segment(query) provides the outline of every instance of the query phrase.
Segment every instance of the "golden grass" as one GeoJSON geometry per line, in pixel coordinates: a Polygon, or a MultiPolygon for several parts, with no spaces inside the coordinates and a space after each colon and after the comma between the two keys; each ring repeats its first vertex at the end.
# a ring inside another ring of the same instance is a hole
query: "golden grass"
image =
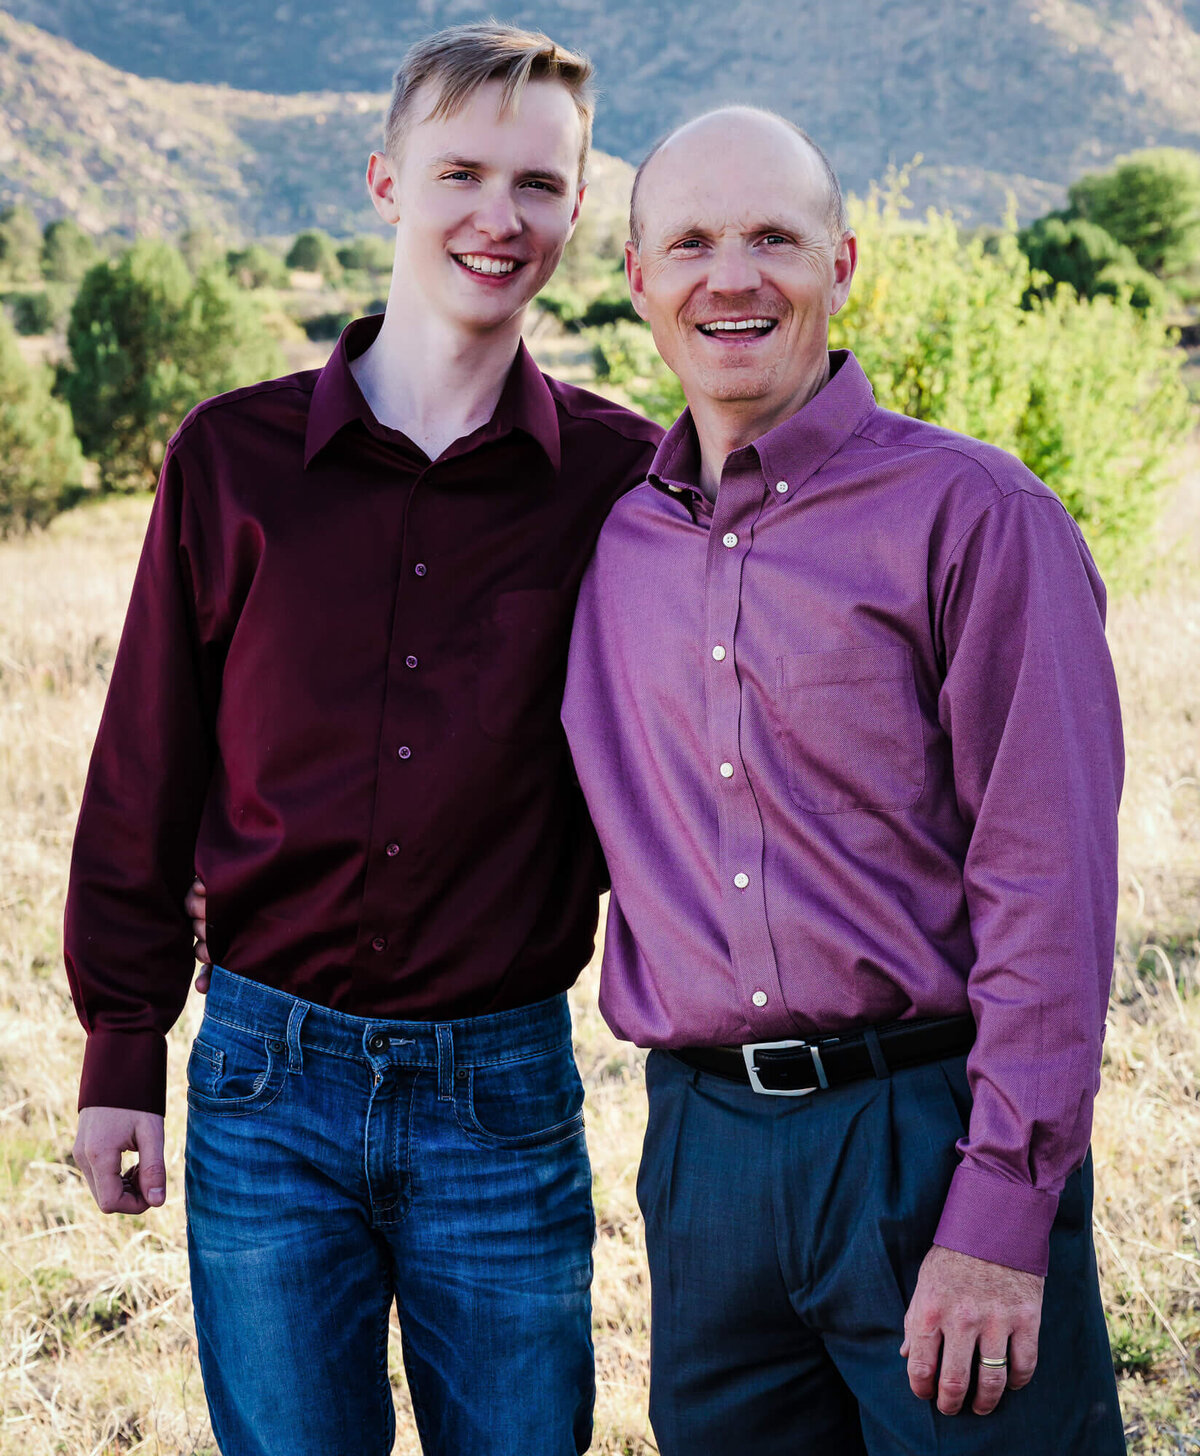
{"type": "MultiPolygon", "coordinates": [[[[147,508],[139,501],[112,501],[60,519],[45,535],[0,544],[0,1452],[34,1456],[212,1452],[191,1327],[182,1208],[183,1049],[200,1015],[192,1006],[173,1035],[168,1132],[169,1198],[165,1209],[139,1219],[100,1216],[70,1160],[81,1039],[60,967],[59,924],[73,821],[147,508]]],[[[1122,1396],[1134,1452],[1200,1452],[1200,1251],[1197,1192],[1200,1187],[1200,968],[1197,949],[1200,849],[1200,584],[1176,570],[1154,595],[1113,605],[1110,634],[1124,692],[1130,767],[1123,821],[1123,939],[1095,1137],[1098,1191],[1097,1246],[1122,1374],[1122,1396]]],[[[612,1040],[596,1011],[594,966],[573,994],[579,1055],[585,1077],[598,1218],[595,1330],[599,1395],[594,1451],[631,1456],[655,1450],[646,1418],[648,1311],[642,1233],[633,1190],[644,1114],[639,1053],[612,1040]]],[[[394,1341],[392,1359],[403,1456],[418,1452],[394,1341]]]]}

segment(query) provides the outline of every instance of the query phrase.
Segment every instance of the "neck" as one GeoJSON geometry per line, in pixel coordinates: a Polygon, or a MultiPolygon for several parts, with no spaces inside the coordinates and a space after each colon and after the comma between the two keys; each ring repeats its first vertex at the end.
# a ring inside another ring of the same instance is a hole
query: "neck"
{"type": "Polygon", "coordinates": [[[366,351],[351,362],[350,369],[377,421],[406,435],[434,460],[451,444],[491,419],[520,344],[523,311],[499,328],[485,332],[469,332],[403,298],[392,289],[380,331],[366,351]]]}
{"type": "Polygon", "coordinates": [[[784,401],[703,399],[688,403],[700,448],[700,489],[710,500],[715,501],[726,460],[730,454],[754,442],[803,408],[829,382],[830,372],[827,352],[823,352],[818,366],[799,388],[784,401]]]}

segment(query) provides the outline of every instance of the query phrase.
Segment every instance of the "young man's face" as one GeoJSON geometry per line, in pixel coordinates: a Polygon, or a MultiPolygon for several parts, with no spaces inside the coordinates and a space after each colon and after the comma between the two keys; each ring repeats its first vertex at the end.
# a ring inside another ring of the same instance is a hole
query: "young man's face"
{"type": "Polygon", "coordinates": [[[847,297],[856,257],[853,235],[835,239],[830,232],[828,184],[818,160],[799,138],[779,124],[755,117],[707,117],[671,140],[647,166],[639,196],[641,246],[627,249],[627,268],[635,308],[650,324],[660,354],[680,379],[691,406],[752,406],[757,417],[781,419],[807,401],[824,380],[829,319],[847,297]]]}
{"type": "Polygon", "coordinates": [[[583,127],[570,92],[558,82],[542,80],[528,84],[515,111],[500,112],[501,82],[487,82],[451,117],[424,120],[437,99],[434,90],[418,91],[398,159],[374,154],[368,178],[376,208],[397,229],[393,290],[402,293],[407,308],[429,310],[466,332],[488,332],[511,322],[551,277],[575,226],[584,189],[578,172],[583,127]]]}

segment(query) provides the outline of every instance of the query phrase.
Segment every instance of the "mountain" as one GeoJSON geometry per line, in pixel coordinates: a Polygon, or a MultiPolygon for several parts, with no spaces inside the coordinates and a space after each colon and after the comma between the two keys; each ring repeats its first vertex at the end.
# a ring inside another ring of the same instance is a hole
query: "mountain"
{"type": "MultiPolygon", "coordinates": [[[[826,147],[850,189],[861,191],[891,165],[925,157],[913,192],[918,201],[950,202],[975,218],[997,218],[1010,188],[1027,217],[1057,203],[1071,178],[1132,148],[1166,144],[1200,147],[1200,0],[729,0],[718,12],[701,0],[559,0],[520,0],[501,17],[538,26],[593,55],[602,92],[595,136],[600,147],[635,162],[658,134],[703,107],[737,99],[773,106],[801,123],[826,147]]],[[[364,150],[373,140],[390,75],[409,41],[435,27],[496,13],[490,0],[89,0],[7,0],[7,10],[60,40],[5,20],[0,27],[0,175],[13,193],[32,187],[49,200],[61,166],[79,206],[108,216],[124,171],[137,179],[135,213],[124,225],[185,218],[201,193],[248,231],[287,231],[304,224],[367,226],[371,214],[355,201],[364,150]]]]}
{"type": "MultiPolygon", "coordinates": [[[[346,235],[381,227],[367,199],[363,180],[367,155],[380,140],[386,95],[331,91],[278,95],[208,84],[183,84],[132,76],[0,10],[0,207],[17,201],[29,203],[43,222],[68,213],[92,232],[173,233],[201,224],[228,238],[291,234],[313,225],[346,235]]],[[[591,166],[593,219],[619,213],[627,203],[632,170],[627,163],[600,154],[591,166]]]]}

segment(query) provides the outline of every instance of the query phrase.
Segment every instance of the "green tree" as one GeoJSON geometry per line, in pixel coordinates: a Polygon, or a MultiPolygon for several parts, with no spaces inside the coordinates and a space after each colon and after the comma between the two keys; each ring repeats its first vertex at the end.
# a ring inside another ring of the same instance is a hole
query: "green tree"
{"type": "Polygon", "coordinates": [[[380,274],[391,272],[394,254],[394,244],[391,238],[386,238],[375,235],[360,235],[336,250],[336,258],[342,269],[380,274]]]}
{"type": "Polygon", "coordinates": [[[1114,298],[1127,293],[1135,308],[1163,311],[1167,302],[1165,288],[1155,277],[1141,268],[1131,249],[1120,243],[1096,223],[1060,214],[1050,214],[1018,233],[1018,240],[1034,271],[1046,274],[1050,283],[1035,287],[1042,296],[1049,297],[1058,283],[1070,284],[1078,295],[1089,298],[1104,295],[1114,298]]]}
{"type": "Polygon", "coordinates": [[[289,270],[283,259],[276,253],[260,244],[252,244],[244,249],[228,251],[225,256],[225,266],[230,276],[240,287],[251,290],[264,287],[286,288],[289,284],[289,270]]]}
{"type": "Polygon", "coordinates": [[[78,283],[84,275],[97,261],[99,252],[94,239],[70,218],[60,218],[49,223],[43,232],[41,252],[41,271],[44,278],[51,282],[78,283]]]}
{"type": "Polygon", "coordinates": [[[1174,148],[1160,148],[1134,153],[1119,159],[1111,171],[1085,174],[1068,191],[1072,209],[1080,216],[1103,227],[1116,240],[1131,249],[1141,267],[1165,278],[1185,271],[1200,260],[1200,153],[1174,148]]]}
{"type": "Polygon", "coordinates": [[[193,279],[180,253],[162,242],[144,240],[113,262],[99,264],[84,277],[67,327],[71,364],[62,375],[61,390],[70,405],[83,449],[99,466],[103,489],[152,487],[167,439],[187,411],[201,399],[280,371],[279,348],[267,331],[255,301],[224,274],[213,269],[193,279]]]}
{"type": "Polygon", "coordinates": [[[67,407],[52,396],[49,370],[25,362],[15,335],[5,318],[0,317],[0,536],[47,522],[71,493],[82,485],[83,459],[67,407]]]}
{"type": "Polygon", "coordinates": [[[316,230],[300,232],[286,257],[286,266],[291,269],[319,273],[327,279],[336,277],[340,269],[335,243],[326,233],[316,230]]]}
{"type": "Polygon", "coordinates": [[[0,215],[0,277],[12,282],[30,282],[41,278],[42,233],[34,215],[28,207],[17,205],[6,209],[0,215]]]}

